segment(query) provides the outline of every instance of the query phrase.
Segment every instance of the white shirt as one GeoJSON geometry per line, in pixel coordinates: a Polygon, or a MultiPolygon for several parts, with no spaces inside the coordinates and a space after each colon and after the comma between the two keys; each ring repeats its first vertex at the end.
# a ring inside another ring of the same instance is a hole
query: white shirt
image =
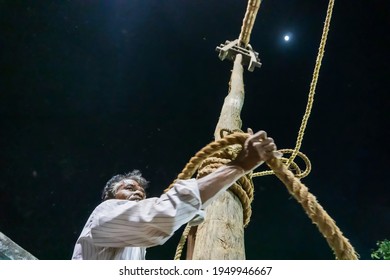
{"type": "Polygon", "coordinates": [[[146,248],[163,244],[172,236],[175,231],[195,217],[201,210],[202,205],[197,182],[194,178],[188,180],[180,180],[167,192],[158,197],[145,199],[137,202],[133,201],[113,199],[106,200],[96,207],[90,216],[76,243],[72,258],[78,260],[85,259],[96,260],[100,259],[105,260],[113,259],[120,260],[145,260],[146,248]]]}

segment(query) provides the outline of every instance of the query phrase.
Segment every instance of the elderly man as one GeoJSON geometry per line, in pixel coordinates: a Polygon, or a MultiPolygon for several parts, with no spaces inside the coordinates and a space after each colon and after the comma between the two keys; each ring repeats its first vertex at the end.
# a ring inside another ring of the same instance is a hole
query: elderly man
{"type": "Polygon", "coordinates": [[[92,259],[145,260],[146,248],[162,244],[172,236],[175,231],[198,216],[202,217],[202,211],[219,193],[224,191],[243,175],[251,171],[274,155],[276,151],[276,146],[272,138],[267,137],[266,132],[260,131],[255,134],[249,129],[250,135],[246,141],[243,148],[235,160],[219,168],[205,177],[198,179],[180,180],[174,184],[170,190],[158,197],[146,198],[145,192],[148,182],[144,179],[139,171],[135,170],[125,175],[116,175],[108,181],[103,192],[103,202],[97,206],[90,216],[76,243],[73,254],[72,259],[92,259]]]}

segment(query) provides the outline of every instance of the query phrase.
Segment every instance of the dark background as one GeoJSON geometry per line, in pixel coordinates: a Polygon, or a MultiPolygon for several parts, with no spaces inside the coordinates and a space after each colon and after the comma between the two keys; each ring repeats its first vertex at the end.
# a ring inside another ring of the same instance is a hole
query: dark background
{"type": "MultiPolygon", "coordinates": [[[[173,181],[191,157],[213,139],[213,134],[228,87],[232,63],[218,59],[215,47],[226,40],[233,40],[239,36],[247,1],[220,1],[212,0],[182,1],[177,0],[89,1],[34,1],[2,0],[0,7],[0,230],[39,259],[70,259],[75,242],[89,214],[100,201],[101,190],[110,176],[137,168],[151,181],[149,196],[158,195],[173,181]]],[[[388,1],[336,1],[332,22],[313,107],[301,150],[310,158],[314,169],[303,181],[335,221],[363,259],[369,259],[377,241],[390,238],[390,213],[388,173],[388,100],[389,52],[388,37],[390,8],[388,1]]],[[[274,138],[279,148],[293,148],[305,109],[328,1],[272,1],[264,0],[260,8],[250,42],[261,58],[262,68],[244,74],[246,93],[245,105],[242,112],[243,128],[264,129],[274,138]],[[291,32],[293,38],[287,43],[282,40],[286,32],[291,32]]],[[[255,179],[255,197],[252,217],[245,236],[247,259],[334,259],[333,255],[325,240],[277,178],[270,176],[255,179]]],[[[148,249],[147,259],[173,259],[182,229],[164,245],[148,249]]]]}

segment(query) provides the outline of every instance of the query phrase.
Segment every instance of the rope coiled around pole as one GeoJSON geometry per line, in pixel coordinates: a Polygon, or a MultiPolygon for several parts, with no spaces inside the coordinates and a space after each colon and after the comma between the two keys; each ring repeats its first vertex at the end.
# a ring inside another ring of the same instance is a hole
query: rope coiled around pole
{"type": "MultiPolygon", "coordinates": [[[[335,255],[336,259],[345,260],[354,260],[358,259],[358,255],[352,246],[333,220],[319,203],[314,195],[311,194],[306,186],[297,179],[281,159],[273,158],[267,162],[268,166],[272,169],[275,174],[285,185],[289,192],[301,205],[308,216],[317,227],[328,243],[335,255]]],[[[168,191],[178,179],[187,179],[191,178],[204,161],[210,156],[221,152],[229,146],[238,144],[242,146],[250,134],[244,133],[236,132],[209,144],[203,148],[190,160],[174,182],[165,190],[168,191]]],[[[176,251],[175,260],[179,259],[187,237],[190,227],[187,225],[176,251]]]]}
{"type": "MultiPolygon", "coordinates": [[[[201,178],[212,172],[221,166],[228,163],[234,159],[237,155],[249,134],[238,132],[238,133],[227,135],[221,139],[213,142],[203,148],[193,157],[189,161],[177,178],[165,191],[169,190],[176,181],[180,179],[188,179],[192,177],[197,170],[197,178],[201,178]]],[[[243,176],[229,188],[240,200],[243,207],[244,215],[244,226],[248,226],[252,211],[250,205],[254,197],[254,187],[249,173],[247,176],[243,176]]]]}

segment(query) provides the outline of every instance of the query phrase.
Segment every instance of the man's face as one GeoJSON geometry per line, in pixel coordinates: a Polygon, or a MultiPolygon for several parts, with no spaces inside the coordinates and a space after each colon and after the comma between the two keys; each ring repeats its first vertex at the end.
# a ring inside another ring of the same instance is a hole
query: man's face
{"type": "Polygon", "coordinates": [[[117,183],[114,187],[116,189],[115,196],[116,199],[121,199],[133,201],[137,201],[145,199],[146,196],[144,188],[141,187],[135,180],[129,179],[124,179],[117,183]]]}

